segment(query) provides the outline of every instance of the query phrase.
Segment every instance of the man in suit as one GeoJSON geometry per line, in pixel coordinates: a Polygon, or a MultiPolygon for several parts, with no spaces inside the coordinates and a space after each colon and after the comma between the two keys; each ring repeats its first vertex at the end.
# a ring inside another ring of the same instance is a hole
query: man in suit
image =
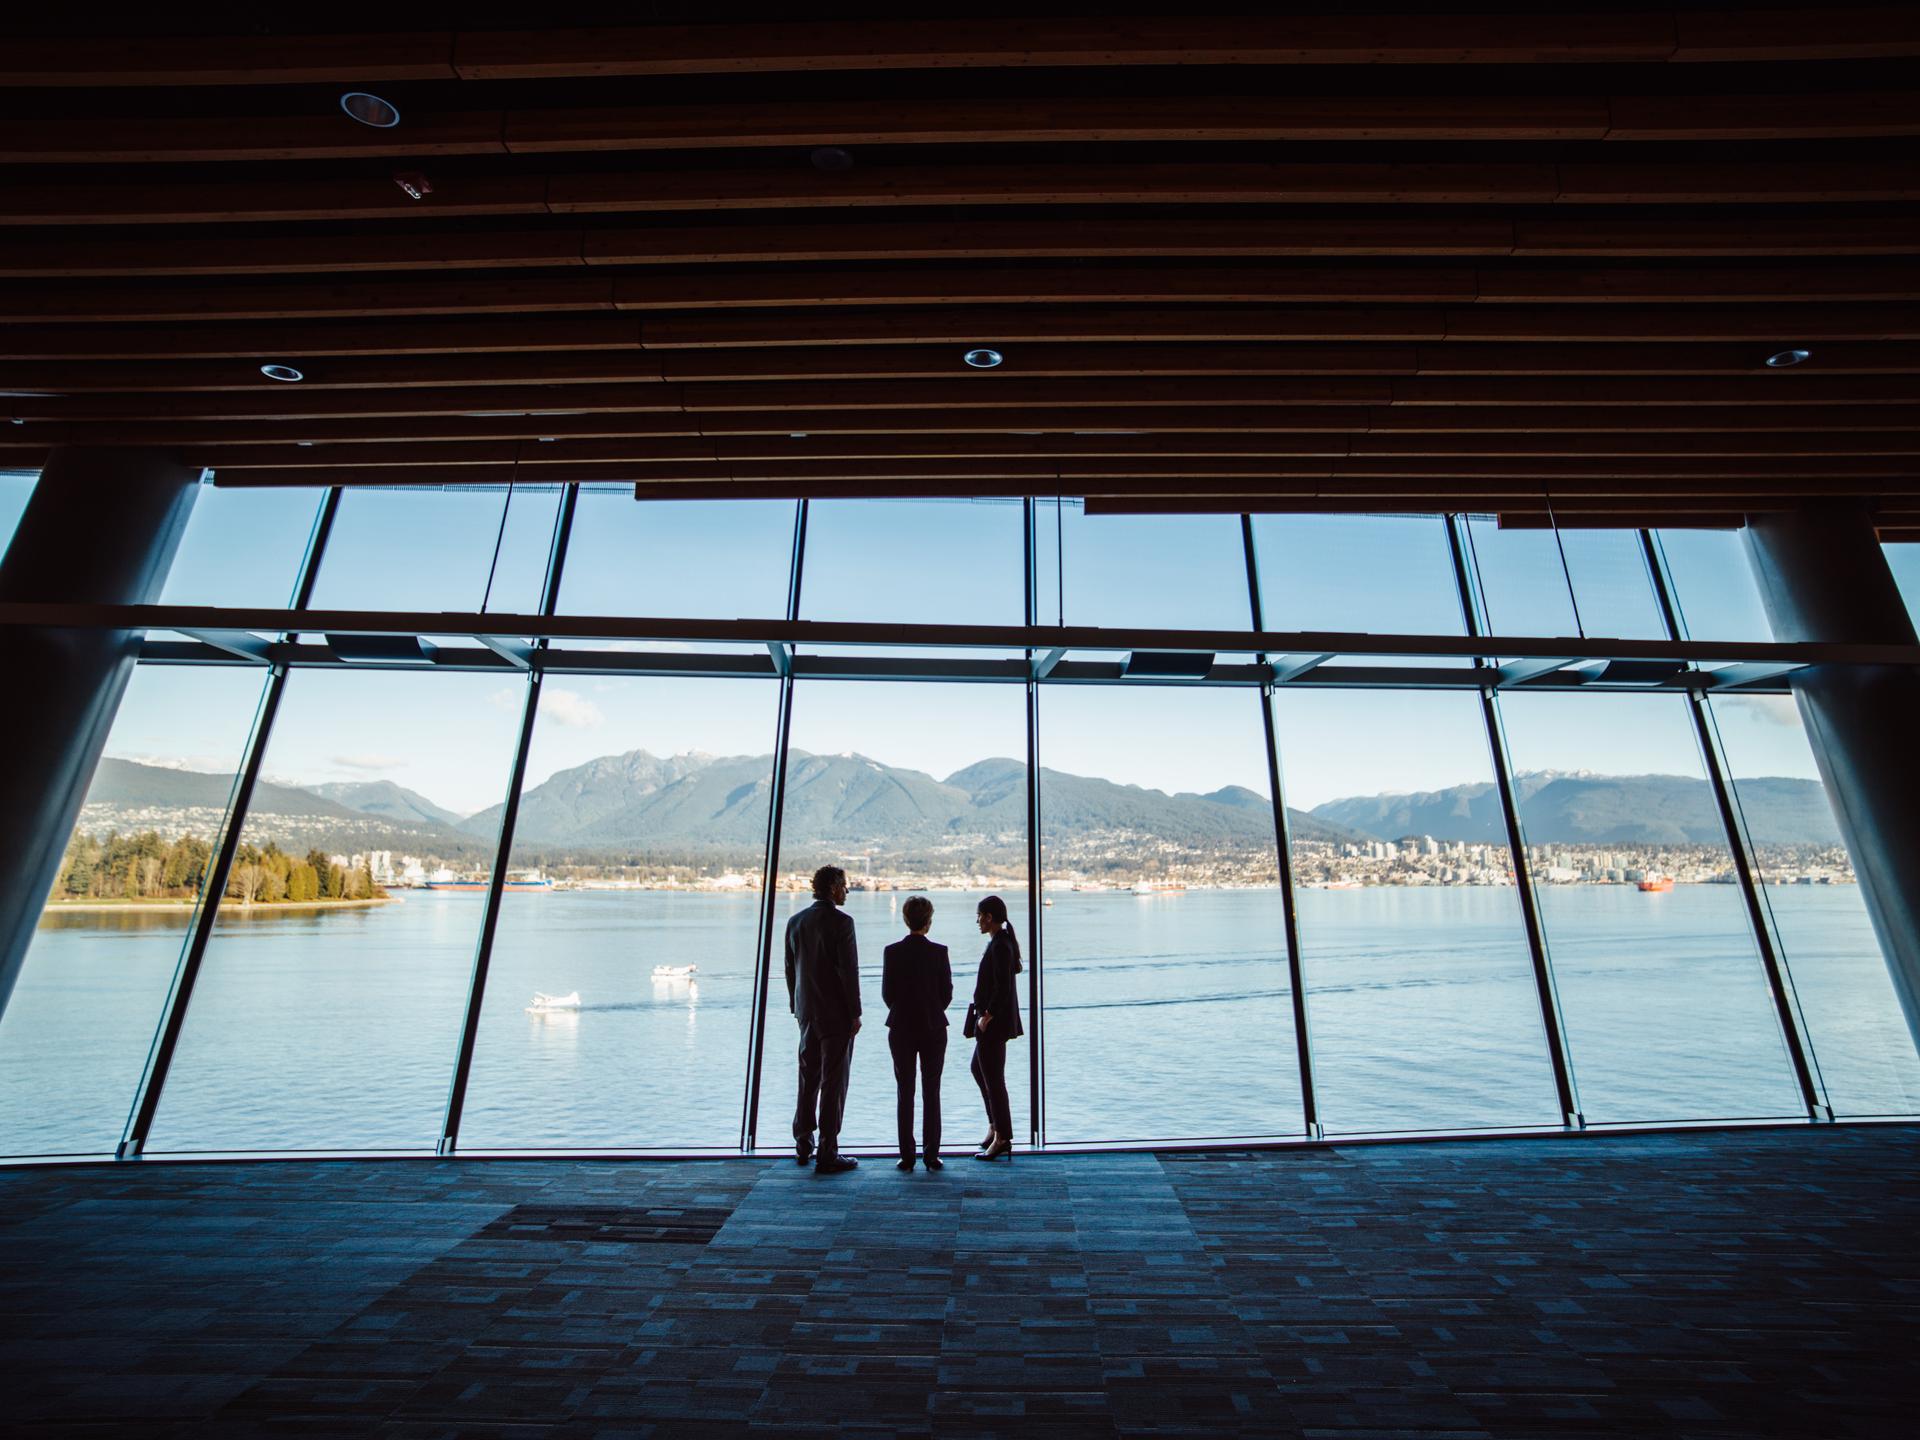
{"type": "Polygon", "coordinates": [[[887,1028],[896,1081],[899,1154],[898,1169],[912,1171],[916,1158],[912,1128],[916,1067],[921,1077],[924,1115],[924,1157],[928,1170],[942,1170],[939,1090],[947,1039],[947,1009],[953,997],[953,982],[947,948],[927,939],[933,916],[933,905],[923,896],[908,898],[901,912],[911,934],[884,949],[882,998],[888,1009],[887,1028]]]}
{"type": "Polygon", "coordinates": [[[785,937],[785,968],[791,1008],[800,1028],[798,1101],[793,1126],[798,1164],[813,1162],[817,1174],[839,1173],[857,1168],[858,1160],[838,1154],[838,1138],[844,1111],[854,1038],[862,1024],[854,921],[838,907],[846,901],[846,873],[837,866],[824,866],[813,877],[814,904],[790,919],[785,937]],[[814,1160],[816,1113],[819,1134],[818,1159],[814,1160]]]}

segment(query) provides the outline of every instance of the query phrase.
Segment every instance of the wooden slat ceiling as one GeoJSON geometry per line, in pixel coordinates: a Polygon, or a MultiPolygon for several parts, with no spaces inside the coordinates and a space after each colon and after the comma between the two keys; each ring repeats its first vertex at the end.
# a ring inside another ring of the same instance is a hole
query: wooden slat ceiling
{"type": "Polygon", "coordinates": [[[1632,10],[1495,3],[1460,11],[1411,1],[1230,15],[690,22],[528,25],[314,34],[194,33],[151,17],[140,34],[59,33],[59,16],[0,22],[0,415],[0,465],[33,465],[58,444],[159,445],[237,485],[618,481],[645,497],[1067,493],[1097,509],[1486,510],[1519,524],[1720,523],[1826,496],[1868,497],[1889,536],[1920,526],[1920,5],[1822,9],[1717,0],[1632,10]],[[358,125],[338,104],[350,89],[383,95],[402,116],[389,130],[358,125]],[[968,369],[961,354],[983,344],[1005,353],[998,370],[968,369]],[[1769,369],[1767,356],[1796,347],[1806,363],[1769,369]],[[266,379],[262,364],[295,366],[300,383],[266,379]]]}

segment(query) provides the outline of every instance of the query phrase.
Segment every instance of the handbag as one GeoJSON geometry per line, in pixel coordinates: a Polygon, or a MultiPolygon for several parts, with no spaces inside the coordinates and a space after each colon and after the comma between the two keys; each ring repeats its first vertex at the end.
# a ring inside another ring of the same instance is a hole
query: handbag
{"type": "Polygon", "coordinates": [[[963,1038],[977,1038],[977,1008],[973,1003],[969,1003],[963,1024],[963,1038]]]}

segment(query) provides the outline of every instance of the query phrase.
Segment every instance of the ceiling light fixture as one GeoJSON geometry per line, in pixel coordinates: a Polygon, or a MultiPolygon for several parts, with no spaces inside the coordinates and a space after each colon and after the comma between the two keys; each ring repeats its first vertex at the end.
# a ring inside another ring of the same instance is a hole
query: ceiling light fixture
{"type": "Polygon", "coordinates": [[[1774,353],[1767,358],[1765,364],[1771,368],[1786,368],[1799,365],[1811,358],[1811,351],[1803,348],[1791,348],[1774,353]]]}
{"type": "Polygon", "coordinates": [[[967,350],[963,356],[964,363],[972,368],[985,369],[995,368],[1003,364],[1004,356],[997,350],[983,347],[967,350]]]}
{"type": "Polygon", "coordinates": [[[267,378],[288,383],[301,381],[305,378],[303,372],[289,365],[277,363],[260,365],[260,373],[267,378]]]}
{"type": "Polygon", "coordinates": [[[346,92],[340,98],[340,106],[347,115],[358,122],[373,128],[393,128],[399,124],[400,114],[396,106],[381,97],[364,92],[346,92]]]}
{"type": "Polygon", "coordinates": [[[850,151],[840,147],[824,146],[813,149],[810,153],[810,162],[816,170],[828,173],[844,172],[852,169],[854,165],[854,158],[850,151]]]}
{"type": "Polygon", "coordinates": [[[396,183],[408,197],[414,200],[420,200],[433,192],[433,183],[424,173],[416,171],[400,172],[393,177],[396,183]]]}

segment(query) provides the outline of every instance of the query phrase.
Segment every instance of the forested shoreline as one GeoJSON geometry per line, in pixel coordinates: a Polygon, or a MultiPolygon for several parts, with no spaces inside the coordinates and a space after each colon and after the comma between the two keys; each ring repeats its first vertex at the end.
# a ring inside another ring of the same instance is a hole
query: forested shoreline
{"type": "MultiPolygon", "coordinates": [[[[70,840],[49,899],[54,905],[88,902],[191,901],[199,895],[212,862],[212,844],[196,835],[184,834],[169,842],[155,830],[125,834],[111,832],[103,838],[77,830],[70,840]]],[[[270,841],[263,847],[244,842],[238,847],[225,892],[227,898],[247,904],[309,904],[336,901],[361,902],[388,898],[366,866],[342,866],[320,849],[309,850],[304,857],[289,854],[270,841]]]]}

